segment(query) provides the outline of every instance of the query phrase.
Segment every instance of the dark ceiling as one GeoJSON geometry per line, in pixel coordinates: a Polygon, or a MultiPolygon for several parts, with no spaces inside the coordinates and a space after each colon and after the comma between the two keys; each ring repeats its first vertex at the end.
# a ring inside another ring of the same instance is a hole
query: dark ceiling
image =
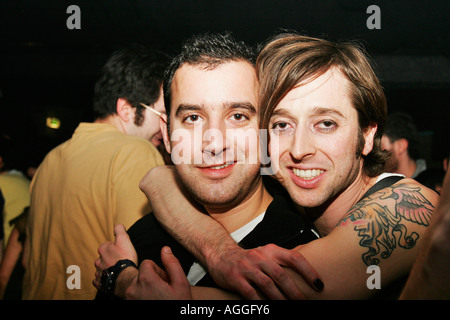
{"type": "Polygon", "coordinates": [[[450,27],[449,18],[450,0],[396,0],[376,1],[354,0],[263,1],[247,0],[196,1],[182,0],[132,0],[128,1],[110,0],[63,0],[41,1],[2,0],[0,4],[0,103],[1,113],[0,130],[34,143],[39,140],[46,140],[54,144],[68,138],[79,121],[91,121],[90,105],[93,86],[102,65],[113,50],[129,43],[138,42],[150,44],[169,53],[176,51],[182,40],[192,34],[206,31],[215,32],[232,31],[237,38],[256,45],[280,28],[293,29],[312,36],[325,37],[331,40],[356,39],[362,42],[377,64],[379,75],[386,90],[390,108],[412,112],[418,121],[418,126],[425,135],[429,133],[439,143],[449,144],[446,128],[449,117],[447,112],[450,83],[450,27]],[[368,29],[366,23],[371,15],[365,11],[372,3],[380,7],[381,29],[368,29]],[[66,22],[72,14],[66,12],[69,5],[78,5],[81,13],[81,29],[67,29],[66,22]],[[45,117],[52,115],[62,119],[61,129],[57,132],[44,126],[45,117]]]}

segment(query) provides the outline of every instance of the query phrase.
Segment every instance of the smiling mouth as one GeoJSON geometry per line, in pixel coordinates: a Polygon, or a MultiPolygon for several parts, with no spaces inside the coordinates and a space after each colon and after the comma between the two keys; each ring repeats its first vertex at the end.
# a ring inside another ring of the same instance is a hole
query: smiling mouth
{"type": "Polygon", "coordinates": [[[237,162],[229,162],[231,163],[227,163],[220,165],[205,167],[203,167],[203,169],[207,169],[218,170],[223,169],[230,166],[234,165],[237,162]]]}
{"type": "Polygon", "coordinates": [[[292,168],[292,172],[298,177],[304,180],[310,180],[315,178],[321,175],[324,171],[325,170],[319,169],[310,169],[304,170],[302,169],[292,168]]]}
{"type": "Polygon", "coordinates": [[[212,169],[216,170],[225,168],[235,163],[229,163],[227,164],[226,164],[218,166],[208,167],[208,169],[212,169]]]}

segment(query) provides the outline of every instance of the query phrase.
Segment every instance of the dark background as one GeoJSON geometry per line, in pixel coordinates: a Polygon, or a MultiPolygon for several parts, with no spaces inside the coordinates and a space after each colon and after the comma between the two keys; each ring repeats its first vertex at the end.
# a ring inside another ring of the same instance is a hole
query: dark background
{"type": "Polygon", "coordinates": [[[360,39],[376,64],[378,74],[386,91],[389,109],[406,111],[413,115],[421,132],[424,156],[437,163],[448,153],[450,144],[448,130],[449,113],[450,63],[449,17],[450,0],[398,0],[376,1],[354,0],[265,1],[225,0],[218,1],[160,0],[136,0],[125,1],[113,0],[67,1],[63,0],[43,1],[1,0],[0,5],[0,132],[17,140],[27,151],[26,157],[39,158],[51,148],[69,138],[80,121],[92,121],[91,106],[93,88],[101,67],[113,50],[130,43],[147,43],[170,54],[178,49],[183,39],[195,33],[232,31],[237,38],[253,45],[260,43],[280,28],[293,29],[311,36],[322,37],[335,41],[342,39],[360,39]],[[381,30],[369,30],[365,24],[371,14],[365,12],[370,4],[377,4],[381,10],[381,30]],[[66,22],[72,13],[66,13],[68,5],[78,5],[81,11],[81,29],[68,30],[66,22]],[[61,121],[61,128],[56,130],[46,127],[45,120],[49,116],[57,116],[61,121]]]}

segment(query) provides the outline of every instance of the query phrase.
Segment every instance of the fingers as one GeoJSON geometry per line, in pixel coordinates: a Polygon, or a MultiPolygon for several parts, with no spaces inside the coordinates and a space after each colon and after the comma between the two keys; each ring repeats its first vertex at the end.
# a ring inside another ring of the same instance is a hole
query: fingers
{"type": "Polygon", "coordinates": [[[128,288],[126,292],[126,297],[136,299],[161,299],[165,300],[174,299],[191,299],[190,286],[178,260],[171,252],[170,248],[166,247],[162,249],[161,257],[164,267],[167,271],[167,273],[150,260],[144,260],[141,264],[137,281],[132,283],[128,288]]]}
{"type": "MultiPolygon", "coordinates": [[[[305,298],[300,289],[296,284],[292,276],[285,267],[288,267],[297,273],[316,291],[321,291],[324,286],[318,274],[305,258],[304,256],[294,250],[285,249],[272,244],[247,251],[246,258],[237,265],[237,269],[246,270],[245,274],[237,274],[243,278],[250,282],[250,284],[256,286],[268,299],[303,299],[305,298]]],[[[254,299],[257,293],[247,286],[242,285],[241,281],[238,280],[234,283],[239,283],[240,289],[239,293],[248,299],[254,299]]]]}
{"type": "Polygon", "coordinates": [[[268,298],[272,300],[286,299],[299,300],[306,299],[298,287],[288,274],[286,269],[275,263],[272,264],[266,264],[261,266],[261,270],[268,275],[267,285],[261,288],[268,298]]]}
{"type": "Polygon", "coordinates": [[[142,267],[142,271],[143,269],[142,275],[146,275],[151,276],[151,279],[142,279],[142,278],[139,280],[146,280],[144,281],[150,280],[150,281],[155,278],[160,278],[167,282],[169,281],[169,277],[166,272],[155,263],[151,260],[144,260],[142,264],[141,263],[140,271],[142,267]]]}
{"type": "Polygon", "coordinates": [[[170,248],[166,246],[162,249],[161,254],[161,259],[168,276],[170,283],[176,285],[180,285],[184,286],[189,287],[189,283],[179,261],[173,254],[170,248]]]}
{"type": "Polygon", "coordinates": [[[156,263],[151,260],[143,260],[139,268],[139,276],[138,281],[143,283],[147,282],[150,283],[156,279],[162,278],[164,281],[168,281],[168,277],[165,271],[159,267],[156,263]]]}
{"type": "Polygon", "coordinates": [[[301,275],[304,280],[316,291],[323,291],[324,285],[320,278],[319,274],[317,272],[301,253],[291,250],[286,251],[280,251],[280,256],[279,258],[283,260],[286,265],[301,275]]]}
{"type": "MultiPolygon", "coordinates": [[[[241,270],[248,270],[240,275],[243,276],[243,280],[247,279],[248,282],[246,286],[245,281],[241,281],[240,287],[244,283],[243,287],[239,289],[244,298],[253,300],[262,298],[263,297],[273,300],[280,300],[285,298],[275,284],[271,277],[274,268],[279,268],[282,272],[282,268],[278,264],[271,261],[263,260],[261,258],[261,252],[257,251],[249,252],[248,259],[240,261],[236,271],[241,270]],[[257,261],[257,263],[252,262],[250,261],[257,261]],[[254,285],[257,289],[253,288],[254,285]]],[[[239,279],[239,274],[235,277],[239,279]]]]}
{"type": "MultiPolygon", "coordinates": [[[[270,260],[260,264],[257,269],[250,274],[247,278],[263,293],[265,298],[272,300],[297,299],[304,299],[303,295],[292,279],[288,275],[286,269],[282,267],[274,260],[270,260]]],[[[256,291],[251,295],[253,295],[252,299],[260,299],[260,293],[256,291]]]]}

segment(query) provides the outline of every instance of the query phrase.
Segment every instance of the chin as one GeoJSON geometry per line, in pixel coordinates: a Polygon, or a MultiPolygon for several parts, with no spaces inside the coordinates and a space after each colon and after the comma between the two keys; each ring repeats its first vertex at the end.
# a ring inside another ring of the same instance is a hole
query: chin
{"type": "Polygon", "coordinates": [[[197,190],[193,189],[190,190],[192,194],[197,201],[201,203],[205,206],[212,207],[217,207],[228,206],[236,201],[240,196],[240,192],[237,192],[237,189],[233,190],[226,190],[226,188],[217,188],[214,186],[210,186],[210,188],[206,189],[197,190]]]}
{"type": "Polygon", "coordinates": [[[309,190],[301,189],[296,186],[291,186],[286,188],[293,202],[295,202],[298,206],[306,208],[312,208],[321,206],[326,200],[328,195],[323,192],[317,189],[313,190],[309,190]]]}

